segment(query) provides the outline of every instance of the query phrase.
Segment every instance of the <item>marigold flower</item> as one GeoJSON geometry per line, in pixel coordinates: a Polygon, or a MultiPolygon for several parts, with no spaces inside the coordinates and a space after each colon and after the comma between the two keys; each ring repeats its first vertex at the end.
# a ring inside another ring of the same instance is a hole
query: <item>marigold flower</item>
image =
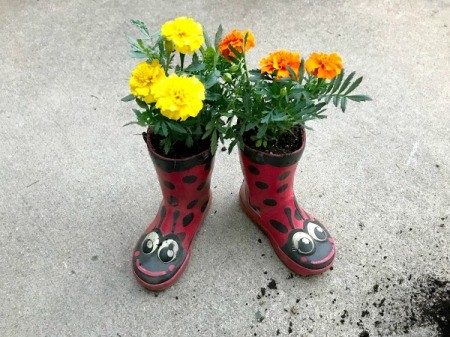
{"type": "Polygon", "coordinates": [[[280,50],[272,53],[266,58],[260,60],[261,73],[267,73],[272,74],[277,69],[277,79],[290,76],[287,66],[290,66],[295,73],[298,78],[298,69],[300,65],[300,56],[298,52],[292,52],[284,50],[280,50]]]}
{"type": "Polygon", "coordinates": [[[179,120],[183,121],[190,117],[196,117],[203,107],[203,101],[205,98],[205,86],[195,77],[180,77],[174,73],[168,77],[158,82],[153,86],[152,91],[153,94],[156,99],[156,107],[160,109],[161,114],[173,120],[179,120]]]}
{"type": "Polygon", "coordinates": [[[309,59],[305,63],[305,67],[308,72],[314,75],[319,78],[331,79],[340,74],[343,67],[342,58],[336,53],[327,54],[325,53],[317,53],[315,52],[310,55],[309,59]]]}
{"type": "Polygon", "coordinates": [[[245,51],[247,51],[255,46],[255,38],[253,34],[250,30],[246,30],[242,32],[234,30],[227,35],[226,35],[224,39],[220,42],[219,47],[220,52],[225,58],[230,59],[230,57],[236,57],[233,52],[229,49],[229,45],[232,45],[238,52],[242,53],[244,48],[242,48],[244,41],[244,37],[248,33],[245,47],[245,51]]]}
{"type": "Polygon", "coordinates": [[[204,41],[203,31],[201,24],[195,21],[191,18],[183,17],[179,17],[171,21],[169,21],[163,24],[161,30],[161,34],[168,40],[173,42],[175,49],[181,53],[186,54],[191,54],[200,48],[204,41]]]}
{"type": "Polygon", "coordinates": [[[166,77],[164,70],[160,64],[158,60],[155,59],[151,64],[145,62],[139,63],[136,67],[132,72],[132,76],[130,77],[129,82],[131,92],[134,96],[142,98],[145,102],[149,103],[156,102],[151,92],[152,86],[158,81],[166,77]]]}

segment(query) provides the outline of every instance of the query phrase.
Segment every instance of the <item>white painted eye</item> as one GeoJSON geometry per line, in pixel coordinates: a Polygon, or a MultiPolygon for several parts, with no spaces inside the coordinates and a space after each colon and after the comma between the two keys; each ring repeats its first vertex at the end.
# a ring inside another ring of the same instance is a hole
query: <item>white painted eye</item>
{"type": "Polygon", "coordinates": [[[168,240],[163,241],[158,251],[158,256],[161,261],[165,263],[169,263],[176,259],[177,255],[178,255],[179,247],[177,242],[171,239],[166,239],[168,240]]]}
{"type": "Polygon", "coordinates": [[[302,254],[308,254],[312,253],[315,247],[314,241],[313,240],[309,234],[302,232],[298,232],[293,235],[292,240],[293,246],[295,250],[302,254]]]}
{"type": "Polygon", "coordinates": [[[150,254],[154,252],[158,248],[160,239],[158,233],[154,232],[149,232],[145,238],[144,238],[142,246],[142,251],[146,254],[150,254]]]}
{"type": "Polygon", "coordinates": [[[328,236],[325,230],[320,226],[314,223],[310,222],[307,226],[307,230],[310,236],[314,239],[320,242],[326,241],[328,237],[328,236]]]}

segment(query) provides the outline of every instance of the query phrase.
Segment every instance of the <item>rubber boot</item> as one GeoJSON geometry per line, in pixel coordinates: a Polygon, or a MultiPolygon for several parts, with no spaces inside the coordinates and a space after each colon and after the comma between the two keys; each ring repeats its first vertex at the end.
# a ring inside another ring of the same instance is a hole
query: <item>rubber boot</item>
{"type": "Polygon", "coordinates": [[[170,286],[181,276],[187,265],[190,257],[192,242],[209,209],[211,201],[210,181],[214,158],[208,149],[194,156],[182,159],[173,159],[164,157],[156,152],[151,142],[151,132],[143,134],[152,160],[154,164],[162,192],[163,198],[156,217],[140,238],[135,248],[132,260],[132,270],[139,283],[148,289],[157,291],[165,289],[170,286]]]}
{"type": "Polygon", "coordinates": [[[240,158],[244,179],[240,191],[240,200],[242,208],[252,221],[256,223],[268,237],[278,257],[295,273],[301,275],[307,275],[323,273],[331,267],[335,257],[335,251],[334,240],[326,229],[320,222],[298,205],[293,188],[296,167],[305,147],[305,131],[301,128],[302,143],[299,149],[291,153],[284,155],[267,154],[245,146],[243,151],[240,151],[240,158]]]}

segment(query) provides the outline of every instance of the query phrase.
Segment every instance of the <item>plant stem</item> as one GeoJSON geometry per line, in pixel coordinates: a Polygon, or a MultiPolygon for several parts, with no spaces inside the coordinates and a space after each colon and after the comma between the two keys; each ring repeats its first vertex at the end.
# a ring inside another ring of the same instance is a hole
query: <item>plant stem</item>
{"type": "Polygon", "coordinates": [[[184,67],[185,54],[181,53],[180,54],[180,61],[181,71],[183,71],[184,67]]]}

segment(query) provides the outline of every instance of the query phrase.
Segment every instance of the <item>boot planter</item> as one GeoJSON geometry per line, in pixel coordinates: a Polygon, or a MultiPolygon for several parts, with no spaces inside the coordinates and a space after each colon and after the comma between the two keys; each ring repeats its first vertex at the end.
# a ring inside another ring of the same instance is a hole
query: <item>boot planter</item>
{"type": "Polygon", "coordinates": [[[151,142],[152,136],[151,129],[147,134],[143,133],[151,158],[155,166],[163,197],[159,210],[155,218],[137,242],[132,259],[132,270],[138,282],[146,288],[152,290],[162,290],[172,285],[181,275],[187,266],[190,256],[192,242],[209,209],[211,202],[210,180],[214,157],[208,149],[196,155],[181,159],[171,159],[158,154],[151,142]]]}
{"type": "Polygon", "coordinates": [[[291,270],[300,275],[309,275],[323,273],[331,267],[335,257],[334,239],[320,222],[298,205],[293,189],[293,185],[296,167],[305,147],[305,130],[301,128],[302,144],[296,151],[285,155],[269,154],[256,150],[245,145],[243,151],[240,151],[240,158],[244,179],[240,191],[240,199],[241,207],[251,220],[257,224],[268,237],[277,255],[291,270]]]}

